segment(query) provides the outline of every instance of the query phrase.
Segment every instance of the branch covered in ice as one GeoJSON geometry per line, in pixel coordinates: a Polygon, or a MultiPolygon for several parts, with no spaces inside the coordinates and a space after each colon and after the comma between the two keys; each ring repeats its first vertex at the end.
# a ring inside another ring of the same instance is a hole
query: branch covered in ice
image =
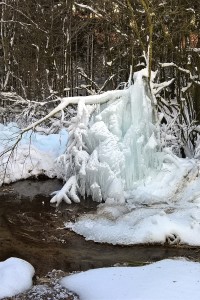
{"type": "Polygon", "coordinates": [[[155,95],[159,94],[162,90],[168,87],[173,83],[174,83],[175,79],[176,78],[172,78],[171,80],[163,82],[164,83],[155,84],[155,83],[153,84],[154,92],[155,95]]]}
{"type": "Polygon", "coordinates": [[[84,4],[80,4],[76,2],[74,4],[79,7],[85,9],[89,10],[90,11],[100,18],[102,18],[102,15],[93,8],[90,6],[84,4]]]}
{"type": "Polygon", "coordinates": [[[48,114],[44,117],[23,129],[21,133],[22,134],[30,130],[34,129],[34,128],[55,115],[56,114],[64,109],[70,104],[78,104],[80,100],[81,101],[84,101],[86,105],[95,104],[101,104],[105,103],[109,101],[114,101],[118,99],[123,92],[125,93],[125,91],[108,91],[100,95],[81,96],[75,97],[67,97],[62,99],[60,104],[48,114]]]}
{"type": "Polygon", "coordinates": [[[195,83],[195,84],[200,85],[200,81],[198,80],[196,80],[196,76],[192,75],[191,71],[187,69],[180,67],[176,64],[172,62],[170,63],[161,63],[160,66],[164,68],[169,67],[174,67],[180,71],[188,75],[189,75],[190,80],[195,83]]]}
{"type": "Polygon", "coordinates": [[[71,204],[71,200],[72,200],[77,203],[81,202],[80,201],[79,197],[77,196],[78,190],[78,186],[76,176],[71,176],[67,181],[61,190],[54,192],[50,195],[54,195],[55,196],[51,199],[51,203],[56,203],[56,207],[57,206],[62,202],[63,199],[67,204],[71,204]]]}

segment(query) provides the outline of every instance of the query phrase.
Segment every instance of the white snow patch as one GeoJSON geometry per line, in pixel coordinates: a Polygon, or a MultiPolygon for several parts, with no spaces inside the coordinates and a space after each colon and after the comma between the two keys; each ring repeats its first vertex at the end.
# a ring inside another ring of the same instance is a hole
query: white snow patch
{"type": "MultiPolygon", "coordinates": [[[[21,179],[25,179],[31,176],[37,176],[43,174],[51,178],[57,176],[54,163],[55,159],[65,151],[68,137],[68,132],[64,129],[62,129],[59,134],[42,135],[36,132],[28,132],[23,135],[21,140],[13,152],[11,150],[6,153],[0,157],[0,184],[13,182],[21,179]]],[[[20,130],[16,123],[11,123],[6,126],[0,123],[0,152],[1,154],[15,144],[19,135],[20,130]]]]}
{"type": "Polygon", "coordinates": [[[61,285],[74,292],[79,295],[81,300],[120,300],[124,299],[129,300],[135,299],[140,300],[161,300],[159,299],[166,300],[172,299],[181,300],[199,300],[200,282],[200,264],[198,263],[179,259],[179,260],[166,259],[143,267],[116,267],[97,269],[91,270],[77,274],[71,275],[66,277],[61,280],[61,285]]]}
{"type": "Polygon", "coordinates": [[[35,271],[31,264],[21,259],[12,257],[2,262],[0,262],[0,299],[3,299],[5,297],[11,297],[23,292],[31,288],[32,284],[32,278],[35,272],[35,271]]]}

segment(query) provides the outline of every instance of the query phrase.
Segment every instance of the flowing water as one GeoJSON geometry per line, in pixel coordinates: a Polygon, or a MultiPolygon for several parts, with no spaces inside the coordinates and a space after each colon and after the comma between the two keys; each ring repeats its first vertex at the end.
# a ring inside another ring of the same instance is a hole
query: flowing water
{"type": "Polygon", "coordinates": [[[129,265],[138,265],[170,257],[179,256],[183,256],[195,260],[200,260],[200,252],[199,248],[192,247],[174,246],[144,245],[124,247],[105,244],[98,244],[91,241],[85,241],[83,237],[77,235],[70,231],[65,229],[63,225],[65,221],[74,221],[79,215],[96,209],[96,203],[89,200],[83,201],[79,204],[73,204],[68,206],[64,204],[57,209],[50,205],[50,193],[60,188],[63,184],[57,180],[44,180],[27,180],[19,182],[6,186],[0,187],[0,261],[4,260],[12,256],[18,257],[26,260],[32,264],[36,270],[36,275],[41,276],[54,269],[60,269],[67,272],[76,271],[125,263],[129,265]]]}

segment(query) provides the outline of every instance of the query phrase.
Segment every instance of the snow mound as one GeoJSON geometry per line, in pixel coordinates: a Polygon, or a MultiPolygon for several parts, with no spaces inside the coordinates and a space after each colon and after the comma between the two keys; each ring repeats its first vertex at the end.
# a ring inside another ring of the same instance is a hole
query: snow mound
{"type": "Polygon", "coordinates": [[[31,264],[21,259],[12,257],[2,262],[0,262],[0,299],[3,299],[5,297],[11,297],[23,292],[31,288],[32,284],[32,278],[35,272],[35,271],[31,264]]]}
{"type": "Polygon", "coordinates": [[[116,267],[97,269],[91,270],[77,274],[71,275],[66,277],[61,280],[61,285],[74,292],[79,295],[81,300],[120,300],[124,299],[129,300],[135,299],[148,300],[167,300],[171,299],[182,300],[199,300],[200,282],[200,265],[199,263],[182,260],[177,260],[167,259],[142,267],[116,267]]]}

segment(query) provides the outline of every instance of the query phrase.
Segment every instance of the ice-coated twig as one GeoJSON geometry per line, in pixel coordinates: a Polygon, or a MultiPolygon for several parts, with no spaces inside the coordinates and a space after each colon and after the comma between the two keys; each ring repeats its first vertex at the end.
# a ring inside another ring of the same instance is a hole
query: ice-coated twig
{"type": "Polygon", "coordinates": [[[75,203],[79,203],[80,201],[79,197],[77,196],[78,190],[78,186],[76,178],[76,176],[71,176],[64,185],[61,190],[53,192],[51,195],[54,195],[50,202],[52,203],[56,203],[56,207],[57,206],[62,202],[62,200],[68,204],[72,204],[71,200],[75,202],[75,203]]]}

